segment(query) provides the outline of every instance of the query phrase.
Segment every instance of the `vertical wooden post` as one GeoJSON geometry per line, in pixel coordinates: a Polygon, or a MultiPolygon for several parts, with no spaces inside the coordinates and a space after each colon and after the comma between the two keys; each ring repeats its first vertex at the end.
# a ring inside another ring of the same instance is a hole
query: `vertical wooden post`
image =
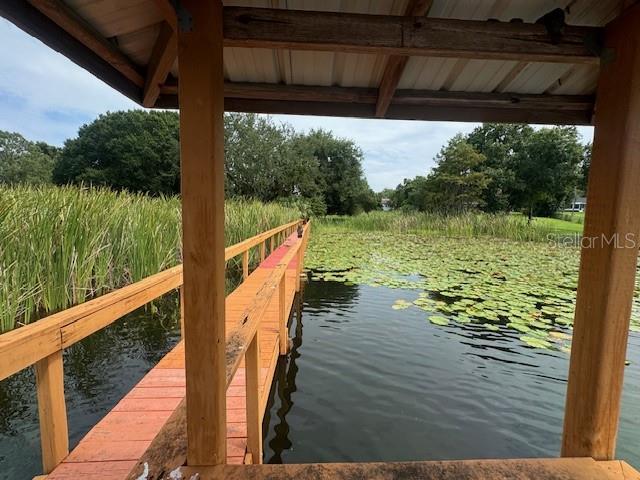
{"type": "Polygon", "coordinates": [[[184,341],[184,289],[182,285],[179,289],[180,314],[180,319],[181,337],[184,341]]]}
{"type": "Polygon", "coordinates": [[[270,239],[270,252],[271,254],[274,250],[274,236],[271,236],[270,239]]]}
{"type": "Polygon", "coordinates": [[[183,229],[186,391],[187,415],[187,463],[194,466],[223,464],[226,460],[225,345],[224,170],[224,142],[223,119],[224,105],[222,4],[220,0],[205,1],[181,0],[181,15],[187,16],[179,34],[179,79],[182,217],[183,229]]]}
{"type": "Polygon", "coordinates": [[[243,277],[243,281],[244,281],[248,278],[249,272],[249,251],[245,250],[242,255],[242,261],[243,277]]]}
{"type": "Polygon", "coordinates": [[[262,450],[262,420],[260,410],[260,392],[259,387],[260,365],[259,340],[259,327],[245,354],[246,381],[247,443],[247,448],[252,457],[253,464],[261,464],[263,455],[262,450]]]}
{"type": "Polygon", "coordinates": [[[61,350],[39,361],[35,365],[36,380],[43,469],[47,475],[69,454],[68,431],[64,387],[63,359],[61,350]]]}
{"type": "Polygon", "coordinates": [[[260,245],[260,262],[263,262],[265,259],[266,254],[265,256],[266,245],[265,242],[267,241],[263,241],[260,245]]]}
{"type": "Polygon", "coordinates": [[[573,457],[589,456],[601,460],[614,459],[630,315],[634,288],[640,228],[640,104],[640,6],[636,5],[605,28],[605,46],[609,54],[602,62],[597,94],[595,129],[581,259],[564,425],[562,455],[573,457]]]}
{"type": "Polygon", "coordinates": [[[286,269],[281,278],[279,285],[279,335],[280,355],[286,355],[288,350],[288,334],[286,312],[286,269]]]}
{"type": "Polygon", "coordinates": [[[300,245],[297,254],[296,278],[296,292],[300,292],[301,286],[302,260],[303,262],[303,250],[304,248],[303,239],[300,239],[300,245]]]}

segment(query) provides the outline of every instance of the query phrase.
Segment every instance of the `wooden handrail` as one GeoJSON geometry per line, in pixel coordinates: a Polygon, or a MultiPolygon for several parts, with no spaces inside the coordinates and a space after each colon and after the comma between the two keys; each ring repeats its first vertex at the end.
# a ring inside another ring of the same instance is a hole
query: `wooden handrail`
{"type": "MultiPolygon", "coordinates": [[[[36,322],[0,335],[0,381],[30,366],[56,352],[64,349],[105,327],[127,314],[182,285],[182,265],[178,265],[94,299],[49,316],[36,322]]],[[[230,259],[299,223],[295,221],[275,228],[228,247],[225,250],[225,260],[230,259]]]]}
{"type": "MultiPolygon", "coordinates": [[[[233,331],[227,332],[226,349],[226,387],[228,388],[240,364],[243,357],[254,340],[261,320],[265,313],[270,302],[285,276],[287,267],[291,260],[303,250],[307,243],[311,224],[307,224],[304,230],[302,241],[295,244],[283,257],[267,278],[251,303],[244,311],[240,317],[244,320],[238,323],[233,331]]],[[[186,462],[186,402],[184,398],[162,428],[140,460],[137,467],[133,469],[127,479],[135,479],[139,477],[141,470],[145,464],[148,469],[148,478],[159,478],[161,472],[171,471],[186,462]]],[[[249,444],[255,445],[255,439],[248,439],[249,444]]],[[[252,431],[257,434],[257,428],[252,431]]]]}
{"type": "MultiPolygon", "coordinates": [[[[183,285],[183,266],[178,265],[137,282],[47,317],[34,323],[0,335],[0,380],[32,365],[36,365],[36,384],[37,388],[43,465],[44,473],[49,473],[68,455],[68,434],[64,391],[62,353],[64,349],[83,339],[151,301],[183,285]]],[[[277,235],[290,233],[299,224],[295,221],[267,231],[225,249],[225,259],[228,260],[243,253],[243,279],[248,278],[248,250],[261,244],[261,257],[265,241],[277,235]]],[[[256,335],[259,319],[263,312],[258,316],[250,311],[246,316],[255,320],[245,322],[235,334],[247,340],[234,340],[242,346],[236,353],[232,368],[233,372],[237,369],[242,355],[252,344],[251,357],[258,356],[256,335]]],[[[293,252],[298,250],[299,244],[284,258],[292,258],[293,252]]],[[[284,273],[279,264],[274,272],[284,273]]],[[[264,309],[262,302],[254,303],[264,309]]],[[[182,320],[182,297],[181,293],[181,324],[182,320]]]]}

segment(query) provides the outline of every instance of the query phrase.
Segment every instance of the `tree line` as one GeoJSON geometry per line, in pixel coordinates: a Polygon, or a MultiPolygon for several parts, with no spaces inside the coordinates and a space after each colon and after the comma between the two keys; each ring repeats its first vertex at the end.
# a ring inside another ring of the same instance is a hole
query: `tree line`
{"type": "MultiPolygon", "coordinates": [[[[369,187],[362,170],[363,153],[353,141],[335,136],[325,130],[313,130],[308,133],[299,133],[289,126],[276,123],[269,118],[252,114],[225,113],[225,191],[227,198],[241,197],[295,204],[312,214],[353,214],[379,208],[379,198],[369,187]]],[[[17,133],[0,132],[0,184],[30,183],[89,184],[154,195],[180,194],[179,116],[176,112],[132,110],[108,113],[81,127],[77,137],[66,141],[61,149],[41,142],[30,142],[17,133]]]]}
{"type": "Polygon", "coordinates": [[[404,180],[397,188],[382,192],[382,196],[389,199],[393,208],[454,213],[471,209],[494,213],[500,212],[521,211],[530,216],[550,216],[569,202],[577,193],[585,193],[592,147],[580,144],[580,137],[575,127],[556,127],[535,129],[528,125],[512,124],[484,124],[467,135],[457,134],[445,145],[435,159],[436,165],[427,175],[404,180]]]}

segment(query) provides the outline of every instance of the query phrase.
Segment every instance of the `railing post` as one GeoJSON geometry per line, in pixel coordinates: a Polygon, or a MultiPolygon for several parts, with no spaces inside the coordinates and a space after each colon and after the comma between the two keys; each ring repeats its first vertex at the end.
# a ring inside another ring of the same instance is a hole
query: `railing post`
{"type": "Polygon", "coordinates": [[[259,384],[260,364],[259,341],[259,327],[250,343],[245,355],[246,379],[246,393],[247,449],[252,457],[252,463],[257,464],[261,464],[263,455],[262,448],[262,421],[260,411],[260,393],[259,384]]]}
{"type": "Polygon", "coordinates": [[[270,239],[270,254],[273,253],[274,249],[274,236],[271,236],[270,239]]]}
{"type": "Polygon", "coordinates": [[[180,319],[181,337],[184,341],[184,291],[183,286],[180,286],[179,291],[180,313],[180,319]]]}
{"type": "Polygon", "coordinates": [[[301,238],[301,243],[299,247],[297,255],[296,276],[296,292],[300,292],[301,286],[301,274],[302,270],[303,252],[304,244],[301,238]]]}
{"type": "Polygon", "coordinates": [[[242,261],[243,277],[243,281],[244,281],[248,278],[249,272],[249,250],[245,250],[242,255],[242,261]]]}
{"type": "Polygon", "coordinates": [[[279,333],[280,355],[286,355],[288,350],[288,334],[287,329],[286,306],[286,269],[285,269],[281,278],[279,286],[279,333]]]}
{"type": "Polygon", "coordinates": [[[266,256],[265,254],[266,246],[265,242],[267,241],[263,241],[260,245],[260,261],[263,262],[264,262],[266,256]]]}
{"type": "Polygon", "coordinates": [[[48,475],[69,453],[68,431],[65,398],[64,393],[64,383],[62,349],[35,363],[35,368],[39,417],[42,455],[43,471],[48,475]]]}

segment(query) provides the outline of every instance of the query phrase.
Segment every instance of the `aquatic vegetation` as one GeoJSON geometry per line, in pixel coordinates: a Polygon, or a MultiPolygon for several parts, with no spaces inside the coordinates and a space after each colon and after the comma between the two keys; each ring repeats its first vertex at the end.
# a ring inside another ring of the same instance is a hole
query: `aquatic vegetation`
{"type": "MultiPolygon", "coordinates": [[[[570,347],[579,262],[579,249],[572,247],[564,247],[534,242],[518,242],[501,239],[475,238],[454,239],[421,235],[373,232],[331,233],[313,234],[305,262],[314,280],[333,281],[415,291],[415,296],[409,306],[406,298],[398,300],[390,307],[396,310],[418,308],[427,312],[429,322],[441,326],[456,324],[474,324],[474,328],[495,332],[510,332],[528,346],[568,351],[570,347]]],[[[631,330],[640,331],[640,291],[636,288],[633,309],[631,330]]]]}
{"type": "MultiPolygon", "coordinates": [[[[180,200],[176,197],[150,197],[138,194],[119,193],[105,189],[43,186],[39,187],[0,187],[0,315],[0,333],[38,318],[156,273],[181,262],[180,200]]],[[[264,204],[260,202],[231,200],[225,204],[226,244],[230,245],[274,227],[299,218],[298,210],[275,204],[264,204]]],[[[253,257],[258,255],[254,248],[253,257]]]]}
{"type": "Polygon", "coordinates": [[[431,213],[390,211],[392,212],[373,211],[352,216],[331,216],[321,217],[315,220],[314,228],[321,233],[386,232],[394,234],[401,233],[415,233],[440,237],[473,238],[483,237],[500,238],[522,241],[532,241],[547,242],[550,238],[580,235],[583,225],[557,219],[534,218],[530,223],[525,216],[518,214],[490,214],[478,212],[469,212],[450,215],[431,213]]]}

